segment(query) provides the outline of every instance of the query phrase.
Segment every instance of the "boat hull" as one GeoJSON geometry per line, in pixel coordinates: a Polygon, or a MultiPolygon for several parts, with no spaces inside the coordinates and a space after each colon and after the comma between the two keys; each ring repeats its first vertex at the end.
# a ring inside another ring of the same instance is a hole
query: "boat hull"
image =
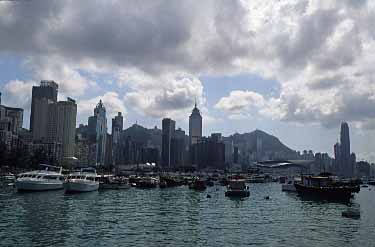
{"type": "Polygon", "coordinates": [[[99,189],[104,190],[112,190],[129,189],[131,187],[130,184],[118,184],[115,183],[111,184],[101,184],[99,185],[99,189]]]}
{"type": "Polygon", "coordinates": [[[66,182],[64,185],[65,192],[67,193],[71,193],[88,192],[95,191],[99,189],[99,184],[97,183],[91,183],[73,182],[66,182]]]}
{"type": "Polygon", "coordinates": [[[16,181],[15,184],[17,191],[39,191],[58,190],[63,189],[63,183],[52,183],[36,181],[16,181]]]}
{"type": "Polygon", "coordinates": [[[311,197],[324,199],[331,200],[346,200],[344,201],[350,200],[351,197],[352,199],[352,194],[359,191],[360,190],[359,186],[345,187],[321,187],[305,186],[301,184],[295,184],[296,189],[299,195],[306,197],[311,197]]]}
{"type": "Polygon", "coordinates": [[[247,190],[229,190],[225,192],[225,196],[230,197],[248,197],[250,196],[250,192],[247,190]]]}

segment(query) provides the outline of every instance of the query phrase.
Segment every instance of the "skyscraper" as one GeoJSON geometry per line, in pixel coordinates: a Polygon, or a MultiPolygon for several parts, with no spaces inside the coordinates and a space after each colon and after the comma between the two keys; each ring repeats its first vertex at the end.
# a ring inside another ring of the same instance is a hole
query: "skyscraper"
{"type": "Polygon", "coordinates": [[[107,132],[107,127],[106,110],[101,100],[100,100],[98,104],[96,106],[94,110],[94,116],[90,117],[89,120],[89,129],[94,128],[95,130],[95,134],[96,152],[95,156],[96,164],[99,165],[104,165],[105,163],[106,142],[107,132]]]}
{"type": "Polygon", "coordinates": [[[57,104],[57,119],[58,117],[57,132],[58,140],[62,145],[62,156],[65,158],[70,158],[74,156],[75,144],[75,133],[77,110],[77,106],[75,100],[68,98],[67,101],[59,101],[57,104]]]}
{"type": "Polygon", "coordinates": [[[33,86],[32,91],[31,111],[30,118],[30,130],[33,131],[35,125],[39,127],[37,128],[41,128],[40,122],[39,120],[43,121],[43,119],[40,119],[40,116],[45,115],[45,112],[39,112],[39,110],[45,110],[45,107],[40,108],[40,104],[43,102],[44,104],[50,101],[55,103],[57,100],[58,89],[58,85],[55,81],[42,80],[40,84],[40,86],[33,86]],[[44,99],[43,98],[47,100],[37,103],[37,99],[38,100],[44,99]]]}
{"type": "Polygon", "coordinates": [[[164,118],[162,121],[162,151],[161,164],[163,168],[172,168],[174,165],[174,159],[172,149],[172,138],[174,137],[175,133],[175,121],[169,118],[164,118]]]}
{"type": "Polygon", "coordinates": [[[118,112],[118,115],[113,118],[112,121],[112,133],[113,143],[116,144],[119,142],[121,131],[122,133],[123,127],[123,117],[121,113],[122,112],[118,112]]]}
{"type": "Polygon", "coordinates": [[[353,175],[353,169],[350,154],[351,156],[350,149],[350,145],[349,128],[348,124],[344,121],[341,125],[340,138],[340,163],[342,164],[339,164],[340,168],[340,175],[343,176],[348,177],[352,177],[353,175]]]}
{"type": "Polygon", "coordinates": [[[122,112],[118,112],[118,115],[113,118],[112,121],[112,155],[114,164],[116,165],[120,163],[121,156],[120,153],[120,141],[121,133],[123,130],[123,117],[121,113],[122,112]]]}
{"type": "Polygon", "coordinates": [[[197,107],[196,102],[192,112],[189,118],[189,137],[190,145],[196,144],[202,137],[202,117],[198,108],[197,107]]]}

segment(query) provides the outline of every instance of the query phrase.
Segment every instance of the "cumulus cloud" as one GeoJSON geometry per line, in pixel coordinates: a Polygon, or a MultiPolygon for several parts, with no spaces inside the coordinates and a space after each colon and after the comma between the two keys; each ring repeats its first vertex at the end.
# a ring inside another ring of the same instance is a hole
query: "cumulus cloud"
{"type": "Polygon", "coordinates": [[[3,90],[2,95],[2,103],[6,105],[18,107],[23,108],[26,110],[30,109],[31,102],[31,98],[32,86],[36,85],[37,84],[33,81],[32,81],[11,80],[4,85],[2,89],[3,90]]]}
{"type": "Polygon", "coordinates": [[[131,74],[127,73],[121,77],[121,81],[124,81],[132,91],[127,93],[124,98],[127,105],[131,106],[140,113],[157,118],[166,117],[181,118],[185,117],[192,108],[194,104],[195,100],[197,100],[198,104],[204,104],[205,100],[203,93],[203,86],[201,81],[193,76],[170,74],[160,77],[152,77],[138,72],[131,74]]]}
{"type": "Polygon", "coordinates": [[[61,89],[64,94],[84,99],[85,93],[98,85],[86,75],[95,73],[114,74],[119,85],[126,85],[130,89],[123,101],[145,114],[156,117],[177,114],[179,109],[182,113],[191,106],[195,97],[204,102],[202,83],[197,79],[201,75],[224,75],[242,73],[253,73],[266,78],[272,78],[280,83],[280,95],[271,97],[249,92],[236,91],[218,101],[215,107],[237,115],[250,109],[246,104],[257,107],[259,113],[283,121],[303,123],[320,123],[329,128],[344,120],[365,124],[374,121],[375,94],[373,65],[375,61],[375,32],[371,25],[375,19],[375,7],[372,1],[338,0],[327,1],[299,0],[278,1],[271,3],[262,0],[242,1],[217,1],[209,0],[202,2],[191,1],[173,2],[160,0],[141,2],[133,0],[125,1],[51,0],[46,1],[0,2],[0,52],[20,55],[26,58],[26,65],[32,73],[35,81],[42,79],[54,79],[61,82],[61,89]],[[236,93],[241,100],[235,101],[236,93]]]}
{"type": "Polygon", "coordinates": [[[214,108],[219,109],[229,113],[231,117],[236,119],[240,118],[245,115],[250,115],[253,109],[257,111],[265,105],[265,100],[262,95],[255,92],[249,91],[243,91],[237,90],[231,92],[229,96],[221,98],[216,104],[214,108]]]}

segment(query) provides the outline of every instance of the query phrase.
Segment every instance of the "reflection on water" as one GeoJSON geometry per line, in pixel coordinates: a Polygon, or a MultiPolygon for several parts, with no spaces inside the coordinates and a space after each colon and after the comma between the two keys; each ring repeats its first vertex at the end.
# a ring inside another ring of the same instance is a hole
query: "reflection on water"
{"type": "Polygon", "coordinates": [[[60,191],[19,194],[8,188],[0,190],[0,246],[52,246],[101,246],[122,245],[143,246],[151,243],[157,246],[217,246],[240,245],[275,246],[338,246],[342,247],[355,245],[374,246],[372,235],[375,231],[375,190],[363,189],[354,200],[360,206],[361,218],[357,220],[340,217],[342,212],[349,206],[339,203],[304,200],[296,195],[282,192],[279,184],[255,184],[250,186],[251,192],[250,197],[241,199],[231,199],[224,196],[224,187],[217,186],[208,188],[206,192],[195,192],[186,187],[162,189],[141,190],[136,189],[109,191],[67,195],[60,191]],[[212,198],[207,198],[208,193],[212,198]]]}

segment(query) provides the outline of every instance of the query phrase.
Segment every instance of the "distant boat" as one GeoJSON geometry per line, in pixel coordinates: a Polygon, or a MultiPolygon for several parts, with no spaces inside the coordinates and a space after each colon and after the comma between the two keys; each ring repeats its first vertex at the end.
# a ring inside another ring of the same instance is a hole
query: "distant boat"
{"type": "Polygon", "coordinates": [[[246,186],[245,181],[244,179],[231,179],[230,181],[229,179],[228,189],[225,193],[225,196],[230,197],[248,197],[250,194],[249,188],[250,187],[246,186]]]}
{"type": "Polygon", "coordinates": [[[62,174],[62,168],[53,166],[45,165],[39,165],[42,169],[24,173],[19,174],[15,182],[15,186],[17,189],[17,191],[41,191],[56,190],[63,189],[64,176],[62,174]]]}
{"type": "Polygon", "coordinates": [[[69,174],[66,179],[64,183],[65,192],[67,193],[86,192],[97,191],[99,188],[99,179],[97,175],[96,170],[93,168],[84,168],[80,170],[80,171],[69,174]]]}
{"type": "Polygon", "coordinates": [[[295,185],[295,183],[301,182],[300,181],[300,177],[298,181],[296,178],[292,178],[290,179],[286,177],[282,178],[284,179],[280,179],[281,184],[282,188],[282,191],[287,192],[297,192],[295,185]]]}
{"type": "Polygon", "coordinates": [[[122,189],[126,189],[130,188],[129,180],[128,178],[120,177],[116,177],[112,175],[103,175],[99,177],[99,189],[103,190],[107,190],[107,189],[111,190],[115,189],[117,190],[122,189]]]}
{"type": "Polygon", "coordinates": [[[302,176],[301,179],[302,179],[300,183],[295,183],[296,191],[302,196],[307,196],[325,199],[332,200],[344,200],[346,201],[351,199],[353,193],[356,193],[360,191],[360,187],[359,185],[343,183],[336,181],[334,181],[331,177],[327,176],[302,176]]]}
{"type": "Polygon", "coordinates": [[[180,186],[184,184],[184,181],[176,177],[168,176],[160,176],[160,182],[161,188],[168,187],[173,187],[180,186]]]}
{"type": "Polygon", "coordinates": [[[205,190],[207,188],[206,181],[202,179],[198,178],[194,180],[189,186],[189,188],[194,190],[201,191],[205,190]]]}
{"type": "Polygon", "coordinates": [[[146,189],[149,188],[156,188],[158,185],[159,180],[153,177],[142,177],[135,183],[135,187],[140,188],[146,189]]]}

